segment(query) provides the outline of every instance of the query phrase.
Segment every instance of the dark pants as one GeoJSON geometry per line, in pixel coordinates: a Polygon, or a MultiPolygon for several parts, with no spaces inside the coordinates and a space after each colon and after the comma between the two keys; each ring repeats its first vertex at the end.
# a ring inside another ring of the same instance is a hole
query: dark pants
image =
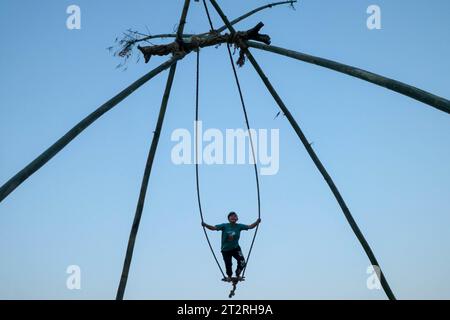
{"type": "Polygon", "coordinates": [[[245,259],[243,255],[240,247],[227,251],[222,251],[223,258],[225,263],[226,270],[226,274],[230,277],[231,277],[233,273],[232,270],[232,260],[233,256],[237,261],[237,264],[236,275],[238,275],[241,273],[245,266],[245,259]]]}

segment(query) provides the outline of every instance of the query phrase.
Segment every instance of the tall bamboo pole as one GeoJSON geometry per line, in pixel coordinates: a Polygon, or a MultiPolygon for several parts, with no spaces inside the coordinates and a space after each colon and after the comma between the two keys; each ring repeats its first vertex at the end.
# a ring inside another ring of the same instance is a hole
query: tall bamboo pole
{"type": "Polygon", "coordinates": [[[123,300],[125,290],[128,278],[129,271],[134,250],[134,247],[141,219],[146,196],[147,189],[152,168],[153,163],[157,148],[167,106],[176,69],[176,63],[170,69],[165,91],[162,101],[156,127],[147,160],[141,185],[140,192],[135,215],[131,229],[126,253],[122,272],[116,297],[116,300],[123,300]]]}
{"type": "MultiPolygon", "coordinates": [[[[346,218],[357,238],[360,242],[372,265],[377,267],[379,271],[378,275],[382,286],[389,299],[394,300],[396,299],[384,275],[378,262],[369,245],[350,212],[345,202],[329,174],[312,148],[311,145],[294,118],[278,94],[261,68],[250,52],[246,43],[242,42],[240,45],[242,49],[252,64],[283,113],[284,113],[303,144],[314,163],[320,172],[330,188],[341,208],[346,218]]],[[[210,0],[210,1],[232,34],[236,32],[221,9],[215,0],[210,0]]]]}
{"type": "MultiPolygon", "coordinates": [[[[156,126],[145,168],[135,215],[130,233],[128,244],[123,267],[116,298],[116,300],[123,300],[124,294],[126,287],[130,267],[134,250],[135,243],[145,202],[146,194],[153,163],[157,148],[169,99],[177,65],[175,62],[170,69],[166,85],[156,126]]],[[[180,40],[183,33],[190,2],[190,0],[185,0],[177,32],[177,39],[180,40]]]]}
{"type": "Polygon", "coordinates": [[[181,40],[183,35],[184,28],[186,23],[186,19],[188,12],[190,4],[190,0],[185,0],[181,16],[178,27],[177,32],[177,36],[178,40],[181,40]]]}

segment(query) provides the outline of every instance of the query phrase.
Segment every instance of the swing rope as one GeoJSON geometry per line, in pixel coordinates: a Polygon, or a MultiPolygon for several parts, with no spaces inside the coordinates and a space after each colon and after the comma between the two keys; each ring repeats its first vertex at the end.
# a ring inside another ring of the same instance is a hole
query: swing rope
{"type": "MultiPolygon", "coordinates": [[[[196,183],[197,197],[199,210],[202,224],[204,223],[204,219],[201,201],[200,192],[199,175],[198,152],[198,133],[199,111],[199,90],[200,58],[200,50],[197,51],[196,72],[196,100],[195,123],[195,153],[196,183]]],[[[225,275],[212,246],[208,235],[205,227],[203,225],[203,230],[209,247],[214,258],[219,268],[224,279],[225,275]]]]}
{"type": "MultiPolygon", "coordinates": [[[[253,139],[250,129],[250,125],[241,87],[240,83],[234,63],[229,43],[227,44],[227,48],[233,72],[237,86],[248,133],[254,168],[257,193],[257,201],[258,219],[262,218],[261,217],[260,188],[259,182],[258,169],[253,139]]],[[[196,96],[196,139],[195,143],[196,167],[197,194],[199,209],[202,222],[204,221],[203,216],[201,203],[200,199],[198,167],[198,141],[199,99],[199,70],[200,60],[199,58],[200,54],[197,50],[197,73],[196,96]]],[[[255,230],[247,257],[245,265],[242,271],[242,278],[244,278],[248,264],[254,245],[259,227],[259,224],[255,230]]],[[[209,246],[216,262],[225,279],[225,276],[212,247],[208,236],[205,227],[203,227],[204,232],[209,246]]],[[[211,31],[215,31],[206,2],[207,1],[203,0],[204,8],[207,16],[211,31]]]]}
{"type": "MultiPolygon", "coordinates": [[[[230,61],[235,79],[237,86],[241,102],[243,112],[245,119],[246,126],[249,134],[249,138],[252,155],[254,167],[255,176],[257,193],[257,201],[258,219],[262,218],[261,217],[260,188],[258,172],[258,168],[256,158],[254,145],[252,135],[250,130],[250,126],[248,116],[244,99],[240,83],[234,63],[230,47],[230,44],[227,44],[227,50],[229,55],[230,61]]],[[[257,233],[259,228],[259,223],[255,230],[249,251],[244,268],[242,272],[242,276],[244,278],[247,267],[249,259],[253,249],[257,233]]]]}
{"type": "Polygon", "coordinates": [[[204,7],[208,20],[211,30],[209,31],[213,31],[215,30],[211,19],[207,4],[206,5],[206,0],[203,0],[203,3],[204,7]]]}

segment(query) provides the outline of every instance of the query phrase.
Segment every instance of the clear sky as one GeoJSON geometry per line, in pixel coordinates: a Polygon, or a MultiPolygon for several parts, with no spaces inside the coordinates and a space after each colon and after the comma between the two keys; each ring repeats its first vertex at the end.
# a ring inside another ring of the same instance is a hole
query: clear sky
{"type": "MultiPolygon", "coordinates": [[[[326,69],[255,50],[252,50],[331,174],[381,264],[395,294],[401,299],[450,299],[450,193],[450,115],[383,88],[326,69]]],[[[168,72],[156,77],[89,128],[0,204],[0,299],[113,299],[116,292],[143,172],[168,72]],[[78,265],[81,269],[81,290],[67,290],[67,266],[78,265]]],[[[172,32],[180,16],[182,1],[117,1],[95,0],[21,1],[4,0],[0,2],[0,32],[3,43],[0,58],[0,185],[10,178],[90,112],[166,58],[153,58],[149,64],[130,62],[127,71],[114,69],[121,62],[106,50],[128,28],[155,33],[172,32]],[[81,30],[66,29],[66,8],[73,3],[81,7],[81,30]]],[[[369,262],[327,186],[284,117],[274,118],[279,109],[248,62],[239,72],[253,128],[280,129],[280,169],[276,176],[261,176],[262,224],[247,271],[247,281],[237,289],[237,299],[385,299],[383,291],[367,289],[366,282],[369,262]]],[[[235,27],[242,31],[264,21],[263,32],[271,35],[273,44],[364,68],[449,98],[450,50],[450,2],[446,0],[419,1],[355,0],[328,1],[306,0],[297,4],[295,11],[283,6],[261,12],[235,27]],[[368,30],[366,8],[373,3],[381,6],[382,30],[368,30]]],[[[175,166],[171,161],[171,133],[178,128],[193,130],[194,110],[195,58],[192,54],[179,63],[151,179],[125,297],[129,299],[226,299],[230,286],[220,281],[220,274],[205,243],[196,204],[194,166],[175,166]]],[[[208,224],[223,223],[229,210],[237,211],[243,224],[256,220],[256,197],[252,166],[201,166],[204,209],[208,224]]],[[[202,49],[201,117],[206,128],[244,128],[244,122],[225,47],[202,49]]],[[[185,31],[191,33],[209,30],[201,3],[192,2],[185,31]]],[[[269,1],[219,1],[231,19],[269,1]]],[[[244,252],[248,249],[252,233],[243,233],[241,242],[244,252]]],[[[220,234],[212,233],[213,245],[219,255],[220,234]]],[[[222,23],[210,7],[216,27],[222,23]]]]}

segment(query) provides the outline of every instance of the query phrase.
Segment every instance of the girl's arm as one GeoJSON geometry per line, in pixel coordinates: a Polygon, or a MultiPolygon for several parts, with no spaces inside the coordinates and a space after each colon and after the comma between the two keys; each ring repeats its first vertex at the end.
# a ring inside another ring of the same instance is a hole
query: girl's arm
{"type": "Polygon", "coordinates": [[[253,229],[261,223],[261,219],[259,217],[258,220],[254,223],[248,226],[249,229],[253,229]]]}
{"type": "Polygon", "coordinates": [[[212,231],[217,231],[218,229],[214,226],[209,225],[204,222],[203,221],[202,226],[212,231]]]}

